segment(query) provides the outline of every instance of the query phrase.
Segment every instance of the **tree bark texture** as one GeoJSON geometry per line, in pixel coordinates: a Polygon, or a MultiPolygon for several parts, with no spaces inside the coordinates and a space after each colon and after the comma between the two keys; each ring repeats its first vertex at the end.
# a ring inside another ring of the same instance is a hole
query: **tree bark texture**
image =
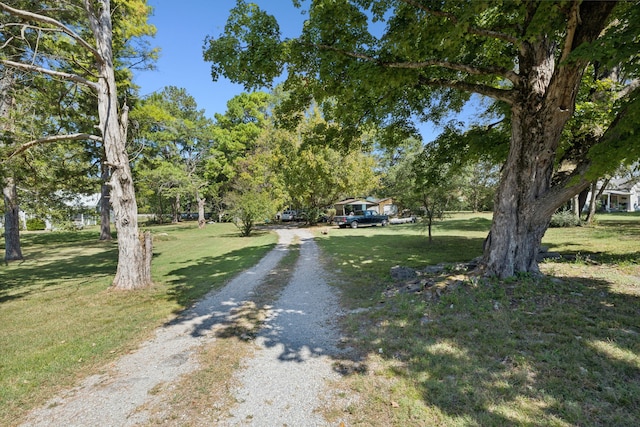
{"type": "Polygon", "coordinates": [[[118,265],[113,284],[114,288],[128,290],[142,288],[152,284],[150,270],[146,267],[144,250],[140,240],[137,217],[138,212],[132,175],[126,145],[127,122],[128,118],[126,105],[123,109],[121,118],[118,113],[118,102],[112,50],[112,29],[109,0],[101,0],[94,2],[84,0],[85,5],[100,57],[98,64],[99,77],[98,82],[98,111],[107,162],[113,171],[109,182],[111,192],[110,199],[113,210],[118,243],[118,265]]]}
{"type": "Polygon", "coordinates": [[[198,205],[198,225],[200,229],[204,228],[206,223],[205,216],[205,203],[206,199],[202,198],[197,193],[196,197],[198,205]]]}
{"type": "Polygon", "coordinates": [[[597,186],[597,181],[591,183],[591,199],[589,205],[589,212],[586,221],[589,224],[593,224],[594,220],[599,201],[610,180],[608,178],[603,181],[603,183],[599,190],[597,186]]]}
{"type": "Polygon", "coordinates": [[[19,228],[20,230],[19,210],[19,206],[17,202],[17,191],[15,181],[11,178],[6,178],[3,187],[3,192],[5,208],[4,220],[5,254],[5,261],[22,260],[23,256],[21,250],[19,228]]]}
{"type": "MultiPolygon", "coordinates": [[[[5,177],[3,184],[3,194],[5,208],[4,213],[5,261],[20,260],[24,259],[21,251],[20,236],[20,224],[18,199],[16,183],[14,177],[5,177]]],[[[14,104],[14,98],[11,94],[15,81],[15,74],[9,70],[5,70],[0,77],[0,117],[7,119],[14,104]]],[[[11,126],[9,119],[3,123],[3,130],[9,130],[11,126]]]]}
{"type": "Polygon", "coordinates": [[[101,167],[101,177],[102,183],[101,188],[100,211],[101,220],[100,225],[100,241],[108,241],[112,239],[110,226],[111,218],[110,188],[108,184],[110,177],[110,169],[108,165],[107,166],[103,160],[101,167]]]}
{"type": "MultiPolygon", "coordinates": [[[[589,181],[578,175],[572,181],[566,179],[553,182],[554,163],[563,128],[573,112],[578,89],[586,63],[579,61],[568,62],[556,57],[559,47],[545,36],[522,45],[520,49],[519,64],[519,73],[522,78],[514,90],[517,96],[511,106],[512,131],[509,151],[496,196],[492,226],[485,247],[483,261],[484,275],[506,278],[521,273],[540,274],[536,258],[543,237],[553,214],[560,206],[589,185],[589,181]]],[[[614,6],[613,2],[583,3],[579,10],[581,21],[572,36],[570,51],[586,41],[593,40],[600,34],[614,6]]]]}
{"type": "Polygon", "coordinates": [[[180,200],[181,198],[179,193],[173,198],[172,209],[172,223],[177,224],[180,220],[180,200]]]}

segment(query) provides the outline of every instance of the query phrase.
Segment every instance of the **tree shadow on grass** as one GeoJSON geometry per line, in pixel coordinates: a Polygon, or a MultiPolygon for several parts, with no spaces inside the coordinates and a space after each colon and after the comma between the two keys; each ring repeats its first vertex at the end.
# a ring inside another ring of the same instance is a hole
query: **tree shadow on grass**
{"type": "MultiPolygon", "coordinates": [[[[584,262],[588,264],[614,264],[627,263],[640,264],[640,251],[618,254],[614,254],[603,252],[599,252],[579,250],[580,251],[561,251],[562,258],[554,260],[554,262],[563,263],[569,263],[584,262]]],[[[550,250],[553,250],[554,246],[564,246],[562,247],[572,246],[571,243],[559,245],[548,244],[550,250]]],[[[580,246],[578,243],[573,246],[580,246]]]]}
{"type": "Polygon", "coordinates": [[[489,232],[492,222],[490,218],[474,217],[475,218],[461,219],[448,219],[445,221],[438,221],[433,224],[439,229],[445,230],[468,231],[489,232]]]}
{"type": "Polygon", "coordinates": [[[229,252],[221,256],[201,258],[187,267],[181,267],[170,271],[167,275],[177,277],[170,281],[168,295],[169,299],[178,303],[180,307],[185,308],[206,295],[209,291],[220,288],[236,274],[257,264],[264,255],[276,246],[274,244],[256,247],[250,247],[229,252]]]}
{"type": "Polygon", "coordinates": [[[83,254],[84,248],[78,248],[77,252],[54,258],[47,257],[51,250],[41,251],[35,250],[26,253],[27,262],[13,262],[10,269],[0,267],[0,303],[24,297],[36,291],[40,292],[48,287],[62,284],[68,281],[76,281],[88,277],[108,276],[115,273],[117,265],[117,247],[99,247],[95,253],[88,255],[83,254]]]}
{"type": "Polygon", "coordinates": [[[614,292],[607,281],[578,278],[569,280],[531,280],[515,283],[464,285],[445,295],[438,302],[414,303],[419,296],[400,296],[379,314],[387,322],[377,322],[368,331],[367,341],[376,342],[393,364],[393,374],[414,385],[426,406],[434,406],[451,417],[470,420],[473,425],[632,425],[640,425],[640,363],[639,296],[614,292]],[[408,298],[413,298],[413,308],[398,309],[409,304],[408,298]]]}
{"type": "MultiPolygon", "coordinates": [[[[100,233],[96,231],[57,231],[53,232],[49,231],[44,231],[42,232],[29,232],[20,234],[20,239],[21,247],[29,247],[33,245],[55,245],[72,246],[81,243],[98,242],[100,235],[100,233]]],[[[112,232],[112,238],[116,236],[116,232],[112,232]]]]}
{"type": "MultiPolygon", "coordinates": [[[[388,364],[390,389],[402,390],[392,397],[401,403],[390,412],[393,422],[405,425],[423,425],[424,420],[434,423],[433,412],[446,414],[448,421],[461,420],[472,425],[640,425],[640,328],[640,290],[620,293],[606,280],[578,277],[562,280],[549,277],[538,279],[524,277],[517,281],[500,283],[458,282],[437,299],[426,293],[400,293],[388,298],[380,294],[392,284],[388,269],[395,264],[419,268],[445,261],[468,261],[481,253],[482,239],[436,236],[435,245],[425,244],[413,235],[332,236],[321,244],[334,254],[334,266],[349,264],[345,270],[356,277],[343,277],[340,286],[356,307],[372,307],[350,315],[347,323],[356,330],[364,353],[384,358],[388,364]],[[419,405],[408,396],[419,396],[419,405]]],[[[582,254],[614,263],[638,259],[639,253],[620,255],[582,254]]]]}
{"type": "Polygon", "coordinates": [[[463,262],[470,261],[482,254],[482,245],[485,238],[461,236],[435,236],[431,243],[425,235],[406,234],[399,231],[392,234],[382,234],[370,233],[368,229],[363,229],[361,235],[337,236],[333,234],[329,239],[320,239],[319,243],[336,261],[338,266],[347,264],[366,275],[374,276],[377,280],[389,276],[389,269],[397,264],[410,267],[422,267],[447,262],[463,262]]]}

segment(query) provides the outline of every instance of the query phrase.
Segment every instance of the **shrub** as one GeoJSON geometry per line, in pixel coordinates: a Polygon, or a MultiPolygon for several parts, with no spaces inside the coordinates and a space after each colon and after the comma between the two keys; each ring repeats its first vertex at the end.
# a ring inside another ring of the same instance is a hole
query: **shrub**
{"type": "Polygon", "coordinates": [[[45,230],[46,226],[45,221],[39,218],[29,218],[31,219],[27,219],[26,223],[27,229],[28,231],[45,230]]]}
{"type": "Polygon", "coordinates": [[[580,218],[575,215],[572,211],[566,210],[557,211],[551,218],[550,227],[571,227],[580,226],[581,222],[580,218]]]}

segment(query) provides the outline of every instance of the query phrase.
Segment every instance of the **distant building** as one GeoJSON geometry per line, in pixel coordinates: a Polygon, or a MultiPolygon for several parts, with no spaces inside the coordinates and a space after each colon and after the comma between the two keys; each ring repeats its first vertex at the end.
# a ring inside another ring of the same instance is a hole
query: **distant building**
{"type": "MultiPolygon", "coordinates": [[[[627,212],[640,211],[640,183],[637,177],[635,178],[612,178],[607,185],[600,198],[597,202],[597,209],[604,210],[610,212],[627,212]]],[[[587,204],[591,198],[591,194],[589,194],[587,204]]]]}
{"type": "Polygon", "coordinates": [[[392,198],[377,199],[370,197],[363,199],[352,198],[343,200],[334,204],[336,211],[336,215],[340,216],[347,215],[351,212],[371,210],[376,212],[379,214],[383,214],[392,216],[397,214],[397,206],[393,204],[392,198]]]}

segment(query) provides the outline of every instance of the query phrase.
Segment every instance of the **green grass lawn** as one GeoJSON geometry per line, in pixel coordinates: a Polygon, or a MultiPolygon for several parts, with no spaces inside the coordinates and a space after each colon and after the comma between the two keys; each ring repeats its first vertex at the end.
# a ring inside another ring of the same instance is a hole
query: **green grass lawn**
{"type": "Polygon", "coordinates": [[[61,388],[70,386],[79,378],[92,372],[131,349],[164,322],[212,289],[220,287],[236,273],[255,264],[277,241],[275,234],[264,232],[250,238],[241,238],[233,224],[212,224],[201,230],[190,224],[182,225],[151,227],[154,239],[153,277],[156,285],[146,290],[130,292],[120,292],[108,290],[116,268],[117,247],[115,242],[98,242],[99,232],[94,230],[70,233],[24,233],[21,240],[25,260],[0,266],[0,425],[13,425],[27,410],[45,399],[61,388]]]}
{"type": "Polygon", "coordinates": [[[552,250],[573,255],[575,260],[543,263],[540,268],[550,276],[539,279],[527,276],[508,281],[484,280],[452,270],[420,277],[438,281],[439,297],[429,292],[389,293],[403,288],[391,280],[390,269],[394,264],[419,268],[436,263],[467,261],[481,254],[481,244],[490,226],[490,216],[454,215],[434,227],[434,242],[430,245],[418,224],[350,230],[331,229],[327,235],[318,235],[318,242],[329,257],[329,267],[340,272],[335,282],[345,296],[346,308],[353,310],[343,323],[357,351],[353,359],[359,363],[345,384],[335,385],[341,396],[360,395],[345,409],[328,414],[337,420],[347,418],[351,425],[402,426],[494,426],[517,425],[542,426],[627,426],[640,424],[640,216],[601,215],[597,226],[548,230],[543,242],[552,250]]]}
{"type": "MultiPolygon", "coordinates": [[[[423,227],[410,224],[354,229],[318,228],[318,241],[335,285],[341,290],[345,308],[344,335],[355,350],[349,362],[356,366],[334,389],[335,395],[349,401],[346,409],[339,405],[327,416],[349,420],[350,425],[406,426],[489,426],[520,425],[543,426],[640,425],[640,215],[601,215],[593,227],[548,230],[543,242],[550,250],[572,255],[572,259],[540,264],[546,278],[523,277],[506,281],[485,281],[452,268],[420,278],[437,281],[438,294],[393,292],[402,288],[390,278],[390,268],[396,265],[418,268],[441,263],[463,263],[478,256],[492,220],[489,214],[454,214],[434,227],[434,242],[428,243],[423,227]]],[[[116,268],[116,244],[97,242],[98,232],[93,230],[74,233],[25,233],[22,238],[25,261],[0,266],[0,426],[17,424],[26,411],[132,349],[160,325],[212,289],[220,287],[236,273],[251,266],[276,244],[276,235],[266,232],[242,239],[231,224],[214,224],[201,231],[192,225],[151,227],[154,237],[153,288],[132,292],[116,292],[108,289],[116,268]]]]}

